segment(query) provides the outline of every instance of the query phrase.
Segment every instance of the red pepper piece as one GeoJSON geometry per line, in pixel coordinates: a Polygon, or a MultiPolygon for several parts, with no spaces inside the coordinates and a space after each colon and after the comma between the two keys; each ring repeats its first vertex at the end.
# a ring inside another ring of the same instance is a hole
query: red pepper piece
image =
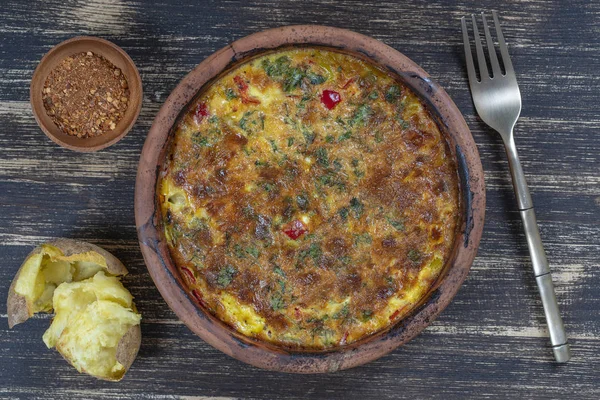
{"type": "Polygon", "coordinates": [[[197,291],[199,290],[194,289],[193,291],[192,289],[192,294],[201,306],[206,307],[206,304],[202,297],[202,295],[197,291]]]}
{"type": "Polygon", "coordinates": [[[196,123],[199,124],[201,123],[203,119],[209,115],[208,109],[206,103],[199,103],[197,107],[194,114],[194,118],[196,123]]]}
{"type": "Polygon", "coordinates": [[[349,331],[346,331],[340,340],[339,345],[345,345],[347,341],[347,339],[349,335],[349,331]]]}
{"type": "Polygon", "coordinates": [[[348,80],[342,87],[342,89],[346,89],[351,83],[355,81],[355,78],[352,78],[348,80]]]}
{"type": "Polygon", "coordinates": [[[391,320],[393,320],[407,307],[405,306],[397,310],[392,314],[391,314],[389,318],[391,320]]]}
{"type": "Polygon", "coordinates": [[[297,320],[301,320],[302,318],[302,314],[299,308],[295,307],[294,309],[295,313],[295,317],[297,320]]]}
{"type": "Polygon", "coordinates": [[[191,270],[186,267],[182,266],[181,268],[183,271],[188,277],[192,283],[196,283],[196,280],[194,275],[191,270]]]}
{"type": "Polygon", "coordinates": [[[329,90],[324,90],[321,97],[321,101],[325,106],[326,108],[330,110],[334,108],[341,100],[341,97],[339,93],[335,91],[329,90]]]}
{"type": "Polygon", "coordinates": [[[298,220],[294,220],[283,232],[291,239],[295,240],[308,231],[306,227],[302,222],[298,220]]]}

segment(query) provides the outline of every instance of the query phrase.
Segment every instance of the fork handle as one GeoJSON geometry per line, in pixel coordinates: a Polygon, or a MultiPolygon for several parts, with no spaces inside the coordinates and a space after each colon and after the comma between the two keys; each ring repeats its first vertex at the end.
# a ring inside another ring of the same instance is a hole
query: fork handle
{"type": "Polygon", "coordinates": [[[532,201],[513,138],[511,133],[509,141],[505,143],[514,188],[532,263],[537,285],[539,290],[549,331],[553,351],[556,361],[560,363],[567,362],[571,357],[569,345],[559,310],[548,262],[540,236],[532,201]]]}

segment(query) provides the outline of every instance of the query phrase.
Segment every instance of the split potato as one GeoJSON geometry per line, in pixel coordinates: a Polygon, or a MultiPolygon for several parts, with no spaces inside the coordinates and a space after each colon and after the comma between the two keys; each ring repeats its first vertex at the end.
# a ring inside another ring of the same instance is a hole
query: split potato
{"type": "Polygon", "coordinates": [[[84,372],[101,379],[119,381],[134,361],[141,343],[140,315],[137,311],[131,295],[118,278],[128,273],[126,268],[116,257],[99,247],[88,243],[67,239],[58,239],[39,246],[30,253],[17,273],[9,290],[7,305],[9,328],[23,322],[38,312],[55,312],[50,328],[43,334],[43,339],[48,348],[55,347],[61,355],[79,371],[84,372]]]}

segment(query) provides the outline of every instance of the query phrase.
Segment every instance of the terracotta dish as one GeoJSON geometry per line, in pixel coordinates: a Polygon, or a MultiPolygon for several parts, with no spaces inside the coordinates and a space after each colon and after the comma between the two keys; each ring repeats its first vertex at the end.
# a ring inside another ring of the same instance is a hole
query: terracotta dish
{"type": "Polygon", "coordinates": [[[165,300],[182,321],[193,331],[214,347],[240,360],[262,368],[287,372],[306,373],[329,372],[352,367],[377,359],[416,336],[448,305],[466,277],[475,256],[482,232],[485,208],[485,194],[482,168],[475,144],[463,117],[445,91],[435,84],[423,70],[399,52],[374,39],[347,30],[318,26],[289,26],[258,33],[239,40],[210,56],[185,77],[169,97],[157,115],[142,151],[136,184],[135,206],[136,222],[141,249],[151,276],[165,300]],[[455,154],[458,170],[461,201],[460,217],[451,260],[446,265],[441,275],[418,306],[407,316],[386,329],[350,344],[322,350],[291,350],[244,336],[203,310],[188,292],[169,252],[156,199],[158,174],[179,117],[185,112],[204,86],[247,59],[273,50],[295,46],[321,46],[364,58],[386,70],[417,94],[435,119],[455,154]]]}
{"type": "Polygon", "coordinates": [[[94,37],[81,36],[64,41],[52,48],[41,60],[32,77],[30,88],[30,100],[34,116],[42,131],[54,142],[68,149],[83,152],[94,152],[105,148],[114,144],[124,137],[133,126],[140,112],[142,103],[142,82],[138,71],[133,61],[120,47],[106,40],[94,37]],[[89,51],[103,57],[121,70],[128,82],[130,94],[128,107],[122,118],[117,124],[115,129],[98,136],[86,138],[80,138],[66,134],[57,126],[47,114],[43,104],[42,93],[46,79],[50,73],[62,60],[71,55],[89,51]]]}

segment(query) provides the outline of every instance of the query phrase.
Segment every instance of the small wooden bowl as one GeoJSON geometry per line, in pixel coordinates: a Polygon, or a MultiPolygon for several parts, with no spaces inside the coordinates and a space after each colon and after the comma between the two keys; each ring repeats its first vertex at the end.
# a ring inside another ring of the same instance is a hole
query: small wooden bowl
{"type": "Polygon", "coordinates": [[[124,137],[133,126],[140,112],[142,103],[142,82],[138,71],[133,61],[120,47],[106,40],[94,37],[80,36],[61,42],[50,50],[41,60],[32,77],[30,88],[30,100],[34,116],[42,131],[53,141],[63,147],[80,152],[92,152],[100,150],[112,145],[124,137]],[[52,70],[66,57],[79,53],[90,51],[105,58],[121,70],[127,80],[130,92],[129,105],[123,117],[117,124],[115,129],[98,136],[85,138],[80,138],[66,134],[59,128],[47,114],[43,104],[42,93],[46,79],[52,70]]]}
{"type": "Polygon", "coordinates": [[[140,247],[150,274],[163,297],[174,312],[191,330],[217,349],[244,362],[266,369],[294,373],[323,373],[354,367],[379,358],[416,336],[448,306],[466,277],[476,254],[483,228],[485,209],[485,190],[482,166],[473,137],[459,110],[446,92],[427,75],[418,65],[396,50],[372,38],[347,30],[330,27],[306,25],[282,27],[261,32],[242,38],[210,56],[189,73],[172,92],[158,113],[147,137],[139,162],[135,193],[135,217],[140,247]],[[326,47],[366,59],[385,69],[411,88],[421,99],[438,122],[456,156],[460,184],[461,202],[459,229],[456,235],[453,255],[446,266],[445,271],[418,306],[405,318],[388,328],[351,344],[321,351],[292,350],[249,338],[239,333],[202,308],[187,290],[169,251],[161,221],[160,209],[156,201],[158,171],[164,160],[172,130],[180,114],[185,112],[202,88],[236,65],[262,53],[294,46],[315,46],[326,47]]]}

